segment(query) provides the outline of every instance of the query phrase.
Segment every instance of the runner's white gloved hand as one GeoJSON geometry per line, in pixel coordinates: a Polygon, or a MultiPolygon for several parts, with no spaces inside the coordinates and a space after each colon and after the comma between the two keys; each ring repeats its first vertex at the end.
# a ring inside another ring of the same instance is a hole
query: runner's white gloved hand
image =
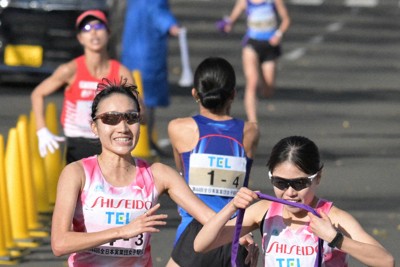
{"type": "Polygon", "coordinates": [[[47,154],[47,148],[53,154],[55,150],[59,148],[59,146],[58,142],[62,142],[65,141],[65,137],[58,136],[54,135],[45,127],[37,131],[38,140],[39,148],[39,152],[41,157],[45,157],[47,154]]]}

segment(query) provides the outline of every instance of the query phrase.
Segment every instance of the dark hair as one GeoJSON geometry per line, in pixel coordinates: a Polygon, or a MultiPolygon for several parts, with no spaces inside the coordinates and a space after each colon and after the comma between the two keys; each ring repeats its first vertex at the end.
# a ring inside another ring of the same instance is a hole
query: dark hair
{"type": "Polygon", "coordinates": [[[314,174],[321,170],[323,166],[320,162],[320,156],[318,148],[314,142],[305,137],[299,136],[290,136],[280,140],[273,148],[267,165],[267,166],[272,173],[274,169],[277,165],[287,161],[292,163],[295,165],[305,173],[308,174],[314,174]]]}
{"type": "Polygon", "coordinates": [[[132,84],[128,84],[126,78],[121,78],[120,82],[112,81],[108,80],[107,78],[103,78],[101,83],[97,84],[97,93],[92,104],[92,109],[91,118],[94,119],[96,115],[98,106],[101,101],[106,98],[115,93],[117,93],[125,95],[132,99],[136,103],[139,113],[140,111],[140,103],[139,105],[137,86],[132,84]]]}
{"type": "Polygon", "coordinates": [[[205,108],[215,111],[219,111],[224,108],[225,104],[234,97],[234,93],[236,85],[236,79],[235,72],[231,64],[223,58],[217,57],[209,57],[202,61],[197,68],[194,75],[194,87],[198,94],[199,99],[205,108]]]}

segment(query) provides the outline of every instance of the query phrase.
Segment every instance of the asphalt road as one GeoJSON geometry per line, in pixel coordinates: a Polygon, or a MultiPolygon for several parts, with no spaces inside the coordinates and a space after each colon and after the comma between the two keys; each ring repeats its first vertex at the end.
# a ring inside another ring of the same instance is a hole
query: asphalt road
{"type": "MultiPolygon", "coordinates": [[[[352,7],[347,5],[350,1],[331,1],[318,5],[300,5],[293,0],[287,2],[293,25],[285,36],[284,55],[280,62],[276,94],[272,99],[259,101],[260,125],[262,135],[252,172],[250,187],[266,193],[273,193],[268,182],[265,164],[272,146],[280,139],[289,135],[303,135],[313,139],[320,148],[324,164],[323,181],[319,188],[319,196],[333,201],[339,207],[349,211],[358,219],[367,231],[373,235],[400,261],[400,181],[398,177],[400,170],[400,100],[399,79],[400,38],[398,34],[400,9],[398,1],[393,0],[379,1],[360,1],[364,3],[378,3],[370,7],[352,7]]],[[[233,1],[195,1],[173,0],[171,6],[181,23],[188,28],[188,34],[192,69],[207,55],[221,55],[234,63],[238,76],[238,97],[232,111],[233,116],[245,118],[241,99],[244,83],[240,62],[240,40],[245,25],[240,21],[232,35],[222,35],[215,31],[214,22],[230,11],[233,1]]],[[[157,114],[158,141],[163,142],[167,137],[166,128],[168,121],[176,117],[191,115],[196,112],[196,106],[190,95],[190,89],[176,86],[180,76],[180,60],[177,40],[171,39],[169,63],[172,95],[170,107],[160,110],[157,114]]],[[[32,85],[1,85],[0,110],[0,132],[6,139],[9,128],[14,127],[19,114],[28,114],[30,110],[29,95],[32,85]]],[[[169,257],[176,228],[179,222],[175,205],[165,196],[160,201],[164,211],[170,215],[167,226],[158,234],[154,235],[152,241],[154,266],[164,266],[169,257]]],[[[52,255],[47,241],[38,249],[32,250],[18,266],[66,266],[64,258],[56,258],[52,255]]],[[[61,93],[49,98],[61,107],[61,93]]],[[[165,157],[160,160],[173,166],[173,158],[165,157]]],[[[350,266],[362,266],[352,258],[350,266]]]]}

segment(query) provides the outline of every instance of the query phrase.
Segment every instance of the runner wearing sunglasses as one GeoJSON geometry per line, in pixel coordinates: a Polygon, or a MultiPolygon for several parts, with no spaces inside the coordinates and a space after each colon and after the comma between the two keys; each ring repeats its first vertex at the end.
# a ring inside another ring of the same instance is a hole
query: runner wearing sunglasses
{"type": "Polygon", "coordinates": [[[152,266],[150,243],[151,234],[160,231],[159,227],[166,224],[167,214],[156,214],[160,206],[157,202],[161,194],[168,193],[169,197],[202,224],[216,214],[195,196],[183,179],[175,170],[161,163],[155,163],[151,165],[140,159],[134,158],[131,154],[137,143],[140,133],[140,107],[135,85],[111,82],[105,79],[98,87],[98,92],[93,102],[90,125],[93,132],[100,140],[102,152],[67,165],[59,177],[57,196],[52,221],[51,242],[53,253],[57,256],[71,254],[68,260],[69,266],[152,266]]]}
{"type": "Polygon", "coordinates": [[[76,20],[77,39],[83,48],[84,54],[66,63],[60,65],[54,72],[54,73],[37,86],[33,91],[31,95],[32,106],[35,116],[40,156],[45,157],[49,151],[53,153],[59,146],[59,142],[63,142],[65,138],[60,136],[56,136],[47,129],[45,122],[44,114],[45,104],[45,98],[62,88],[64,89],[64,98],[61,117],[61,123],[63,127],[63,132],[66,138],[66,162],[69,163],[101,152],[101,148],[90,128],[90,110],[97,86],[103,77],[113,80],[120,80],[121,76],[127,78],[129,83],[133,83],[132,73],[124,66],[117,61],[110,59],[107,49],[110,33],[108,25],[108,21],[104,13],[98,10],[89,10],[82,13],[76,20]]]}
{"type": "Polygon", "coordinates": [[[316,209],[321,218],[299,207],[290,206],[268,200],[261,200],[251,205],[258,197],[256,193],[246,188],[242,188],[231,202],[207,223],[196,237],[194,245],[195,250],[199,252],[206,251],[226,243],[232,242],[232,238],[236,219],[229,220],[238,209],[246,209],[242,224],[242,235],[259,228],[262,234],[262,242],[264,266],[315,266],[318,244],[318,238],[324,239],[323,250],[323,266],[330,267],[347,267],[349,255],[368,266],[394,266],[394,258],[381,244],[365,231],[356,219],[347,212],[338,208],[328,201],[316,196],[316,192],[322,178],[322,166],[317,146],[310,140],[304,137],[296,136],[290,136],[279,141],[273,148],[267,165],[270,173],[270,177],[276,197],[283,200],[306,205],[316,209]]]}

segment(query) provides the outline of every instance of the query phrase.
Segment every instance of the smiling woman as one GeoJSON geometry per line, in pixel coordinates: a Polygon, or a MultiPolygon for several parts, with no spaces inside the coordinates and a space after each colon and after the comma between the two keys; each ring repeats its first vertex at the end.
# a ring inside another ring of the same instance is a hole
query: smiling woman
{"type": "Polygon", "coordinates": [[[150,164],[131,155],[140,135],[140,105],[135,85],[126,83],[126,79],[116,83],[103,78],[103,83],[99,84],[92,106],[91,121],[90,125],[93,132],[99,139],[101,146],[101,153],[71,163],[64,168],[59,179],[57,197],[52,220],[51,244],[55,256],[71,254],[68,261],[69,266],[151,266],[150,235],[160,231],[159,227],[166,224],[167,214],[155,214],[160,206],[157,202],[160,195],[166,193],[179,205],[185,208],[194,218],[203,223],[212,217],[215,213],[196,197],[180,175],[173,169],[161,163],[150,164]]]}

